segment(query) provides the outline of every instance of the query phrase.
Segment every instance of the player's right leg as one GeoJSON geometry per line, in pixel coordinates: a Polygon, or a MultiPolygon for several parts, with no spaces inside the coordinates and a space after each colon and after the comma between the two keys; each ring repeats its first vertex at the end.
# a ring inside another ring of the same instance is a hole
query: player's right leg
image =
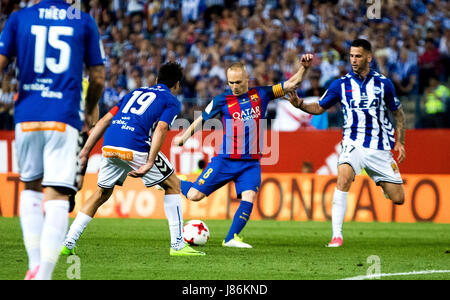
{"type": "Polygon", "coordinates": [[[191,182],[182,180],[180,185],[182,194],[189,200],[194,201],[199,201],[203,199],[227,183],[233,180],[234,175],[233,170],[229,168],[229,164],[226,159],[223,159],[219,157],[214,157],[204,170],[199,176],[195,182],[191,182]]]}
{"type": "Polygon", "coordinates": [[[338,166],[338,172],[337,185],[334,192],[333,196],[332,207],[332,239],[328,246],[329,247],[340,247],[343,243],[343,239],[342,228],[344,220],[347,207],[347,200],[348,192],[355,177],[355,172],[353,168],[349,163],[343,163],[338,166]]]}
{"type": "MultiPolygon", "coordinates": [[[[173,167],[165,156],[160,152],[157,157],[153,166],[142,179],[147,188],[158,184],[165,190],[164,201],[164,210],[168,221],[171,245],[170,250],[170,256],[203,256],[205,253],[193,249],[184,242],[182,234],[183,226],[183,212],[182,212],[180,180],[176,175],[173,167]]],[[[142,163],[146,161],[146,156],[142,156],[142,163]]],[[[140,164],[138,161],[138,165],[134,166],[136,169],[140,164]]],[[[139,159],[138,155],[135,159],[139,159]]]]}
{"type": "Polygon", "coordinates": [[[24,184],[25,188],[20,195],[20,220],[24,243],[28,256],[28,270],[25,279],[32,279],[36,275],[40,262],[40,244],[42,228],[44,223],[43,201],[44,197],[42,185],[41,184],[44,171],[42,154],[44,145],[44,140],[41,132],[27,132],[22,130],[21,122],[15,126],[15,142],[20,179],[24,184]]]}
{"type": "Polygon", "coordinates": [[[44,216],[42,206],[43,200],[44,198],[43,189],[41,185],[42,178],[36,180],[24,183],[25,188],[20,195],[20,220],[23,236],[25,246],[28,256],[28,270],[25,277],[25,280],[31,280],[36,276],[40,263],[40,241],[42,228],[44,221],[44,216]]]}
{"type": "Polygon", "coordinates": [[[194,249],[185,243],[182,235],[184,222],[183,221],[183,216],[180,192],[180,179],[173,173],[159,185],[165,190],[164,203],[164,208],[165,214],[168,220],[171,241],[170,256],[202,256],[206,255],[205,253],[194,249]]]}
{"type": "Polygon", "coordinates": [[[328,246],[329,247],[338,247],[342,246],[343,242],[342,228],[347,207],[347,195],[352,183],[355,179],[355,175],[361,173],[362,156],[363,154],[359,146],[347,141],[342,141],[342,148],[338,162],[338,169],[337,184],[333,195],[332,208],[332,239],[328,246]]]}
{"type": "MultiPolygon", "coordinates": [[[[188,200],[196,202],[201,200],[207,196],[202,192],[195,188],[194,185],[196,182],[191,182],[187,180],[180,180],[180,186],[181,192],[188,200]]],[[[197,181],[198,182],[199,178],[197,181]]]]}
{"type": "Polygon", "coordinates": [[[46,188],[45,192],[47,200],[44,205],[45,213],[45,218],[41,236],[41,259],[39,271],[36,276],[36,279],[51,279],[54,268],[59,258],[61,246],[68,228],[69,218],[68,214],[69,206],[69,195],[77,191],[77,185],[76,178],[77,168],[76,164],[78,156],[77,145],[78,143],[79,131],[67,124],[55,122],[44,122],[44,129],[41,130],[44,139],[43,156],[44,173],[42,184],[46,188]]]}
{"type": "Polygon", "coordinates": [[[99,207],[109,199],[113,192],[114,188],[107,188],[97,187],[96,191],[93,193],[83,205],[70,227],[69,231],[63,243],[63,247],[60,253],[66,255],[71,255],[75,254],[75,247],[76,243],[84,231],[87,226],[93,218],[99,207]]]}

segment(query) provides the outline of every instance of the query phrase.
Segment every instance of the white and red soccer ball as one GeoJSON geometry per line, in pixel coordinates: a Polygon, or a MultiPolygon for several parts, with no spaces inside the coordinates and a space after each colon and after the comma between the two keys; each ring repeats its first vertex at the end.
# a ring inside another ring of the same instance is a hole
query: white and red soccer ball
{"type": "Polygon", "coordinates": [[[210,233],[209,229],[205,223],[203,221],[199,220],[190,220],[184,225],[183,230],[183,237],[184,239],[188,244],[198,246],[206,244],[210,237],[210,233]]]}

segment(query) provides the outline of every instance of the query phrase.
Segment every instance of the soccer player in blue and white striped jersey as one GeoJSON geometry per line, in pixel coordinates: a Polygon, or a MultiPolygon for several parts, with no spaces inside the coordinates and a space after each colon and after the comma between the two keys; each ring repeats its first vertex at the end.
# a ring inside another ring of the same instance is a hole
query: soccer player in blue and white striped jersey
{"type": "Polygon", "coordinates": [[[333,198],[332,217],[333,237],[328,247],[341,247],[343,242],[342,227],[347,205],[347,194],[356,174],[360,173],[363,167],[367,173],[382,188],[386,196],[396,204],[403,204],[405,196],[402,179],[397,165],[391,152],[392,148],[398,152],[398,161],[402,162],[405,158],[405,116],[391,80],[371,69],[369,65],[372,59],[371,44],[367,40],[359,39],[352,42],[350,50],[350,60],[353,71],[334,81],[318,102],[304,103],[295,92],[289,94],[289,99],[294,106],[310,114],[321,114],[334,105],[340,102],[344,117],[342,148],[338,163],[338,179],[333,198]],[[397,143],[395,139],[395,129],[388,116],[388,109],[394,115],[397,131],[397,143]]]}

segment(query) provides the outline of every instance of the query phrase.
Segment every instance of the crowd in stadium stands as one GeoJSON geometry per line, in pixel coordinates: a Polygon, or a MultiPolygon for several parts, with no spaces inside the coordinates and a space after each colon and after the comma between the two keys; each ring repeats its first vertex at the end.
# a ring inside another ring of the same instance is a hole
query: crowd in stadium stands
{"type": "MultiPolygon", "coordinates": [[[[109,1],[93,0],[83,1],[81,5],[97,22],[107,58],[107,83],[100,105],[102,115],[106,112],[127,92],[141,86],[154,85],[156,71],[165,61],[179,61],[185,69],[183,92],[178,98],[183,104],[182,117],[192,121],[194,117],[194,111],[201,111],[212,97],[222,92],[226,85],[225,69],[231,63],[238,60],[245,62],[250,74],[250,85],[269,85],[285,80],[291,76],[296,69],[297,55],[308,52],[315,54],[315,61],[307,79],[302,83],[301,90],[304,96],[321,96],[332,80],[349,72],[348,52],[351,41],[361,36],[372,42],[374,59],[372,68],[390,78],[394,83],[407,113],[408,128],[433,127],[450,127],[450,92],[449,88],[450,56],[450,1],[386,0],[338,0],[334,1],[292,0],[187,0],[109,1]]],[[[12,103],[17,83],[14,79],[14,67],[10,66],[9,71],[3,77],[1,103],[12,103]]],[[[33,3],[33,1],[2,1],[10,4],[3,5],[0,19],[2,27],[9,12],[33,3]]],[[[337,108],[329,110],[329,127],[338,127],[343,123],[337,108]]],[[[7,106],[0,117],[0,126],[12,128],[7,106]]],[[[268,118],[275,117],[275,101],[268,109],[268,118]]]]}

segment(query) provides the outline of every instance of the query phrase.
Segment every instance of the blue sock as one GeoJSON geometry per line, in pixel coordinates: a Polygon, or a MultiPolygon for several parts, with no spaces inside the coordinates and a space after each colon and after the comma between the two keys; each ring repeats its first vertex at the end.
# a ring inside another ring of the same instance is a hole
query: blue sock
{"type": "Polygon", "coordinates": [[[246,201],[241,200],[240,205],[234,216],[232,224],[228,233],[225,239],[225,243],[234,238],[234,234],[239,234],[245,226],[250,217],[252,211],[253,205],[253,203],[246,201]]]}
{"type": "Polygon", "coordinates": [[[181,181],[180,186],[181,184],[181,191],[183,195],[187,198],[187,196],[188,192],[193,185],[193,183],[189,181],[181,180],[179,181],[181,181]]]}

